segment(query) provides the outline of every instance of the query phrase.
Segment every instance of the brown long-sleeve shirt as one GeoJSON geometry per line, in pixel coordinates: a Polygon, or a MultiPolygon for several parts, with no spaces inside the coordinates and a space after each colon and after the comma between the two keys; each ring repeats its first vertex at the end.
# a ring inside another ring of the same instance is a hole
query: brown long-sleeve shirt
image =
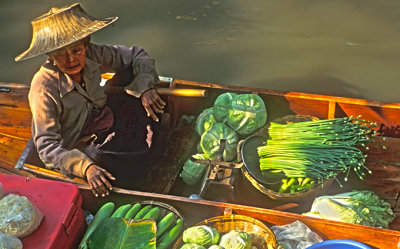
{"type": "Polygon", "coordinates": [[[87,120],[93,108],[98,108],[104,106],[106,102],[106,96],[104,88],[100,86],[101,74],[105,72],[119,71],[128,67],[133,67],[134,80],[124,88],[136,97],[140,97],[143,92],[153,87],[159,81],[155,66],[154,60],[142,49],[136,46],[129,48],[122,46],[97,45],[90,43],[87,53],[86,64],[83,70],[83,79],[86,91],[80,85],[58,69],[51,60],[47,60],[33,78],[29,94],[29,101],[33,119],[32,127],[33,139],[41,159],[47,167],[61,170],[65,175],[83,177],[88,166],[93,163],[84,153],[72,147],[78,139],[87,120]]]}

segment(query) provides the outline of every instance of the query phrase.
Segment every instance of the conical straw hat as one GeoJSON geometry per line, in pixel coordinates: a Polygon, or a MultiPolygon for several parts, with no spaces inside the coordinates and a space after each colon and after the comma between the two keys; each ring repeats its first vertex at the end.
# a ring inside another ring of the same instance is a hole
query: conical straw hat
{"type": "Polygon", "coordinates": [[[19,61],[34,57],[43,54],[48,53],[78,41],[116,21],[119,17],[113,17],[100,20],[94,18],[88,15],[81,7],[79,3],[76,3],[69,6],[58,8],[53,8],[47,13],[31,21],[33,32],[31,44],[27,50],[15,58],[15,61],[19,61]]]}

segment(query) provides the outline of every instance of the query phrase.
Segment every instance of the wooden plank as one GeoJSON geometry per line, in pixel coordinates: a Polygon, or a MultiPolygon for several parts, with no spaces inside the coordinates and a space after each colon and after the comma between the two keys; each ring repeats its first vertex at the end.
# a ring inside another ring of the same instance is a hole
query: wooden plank
{"type": "Polygon", "coordinates": [[[339,105],[344,112],[345,112],[347,116],[356,116],[361,115],[363,119],[368,120],[372,122],[376,122],[378,125],[377,129],[384,135],[388,137],[400,137],[400,109],[396,107],[397,108],[389,108],[384,105],[380,106],[366,106],[347,103],[339,103],[339,105]]]}
{"type": "Polygon", "coordinates": [[[29,127],[15,127],[1,126],[0,124],[0,134],[6,136],[12,137],[24,140],[28,140],[32,135],[31,128],[29,127]]]}
{"type": "Polygon", "coordinates": [[[299,98],[295,98],[287,96],[286,98],[289,103],[289,107],[295,114],[300,115],[308,115],[319,118],[320,119],[325,119],[329,118],[329,110],[330,106],[328,101],[320,101],[313,99],[299,98]]]}
{"type": "Polygon", "coordinates": [[[307,99],[311,100],[327,102],[331,101],[339,103],[358,105],[365,106],[370,106],[379,107],[387,109],[396,109],[400,110],[400,103],[388,102],[373,101],[362,99],[351,98],[325,95],[296,92],[274,90],[259,88],[252,88],[241,86],[229,85],[223,84],[219,84],[204,82],[197,82],[178,79],[174,79],[174,84],[178,85],[185,85],[219,89],[239,91],[250,92],[258,92],[261,94],[275,95],[284,96],[288,98],[307,99]]]}
{"type": "Polygon", "coordinates": [[[333,119],[335,118],[336,102],[334,101],[329,101],[328,114],[328,119],[333,119]]]}
{"type": "Polygon", "coordinates": [[[363,149],[364,153],[369,153],[365,164],[372,172],[372,174],[368,175],[364,181],[365,185],[370,189],[389,202],[394,207],[400,194],[400,151],[397,149],[400,148],[400,138],[379,137],[374,138],[375,143],[367,143],[366,146],[368,150],[363,149]]]}
{"type": "Polygon", "coordinates": [[[0,104],[1,109],[0,116],[0,124],[1,126],[20,127],[30,127],[31,125],[31,113],[30,109],[20,108],[16,108],[8,106],[1,106],[0,104]]]}
{"type": "Polygon", "coordinates": [[[28,140],[21,139],[0,134],[0,167],[4,169],[12,172],[16,172],[15,168],[14,167],[22,153],[28,141],[28,140]]]}
{"type": "Polygon", "coordinates": [[[16,108],[22,108],[29,109],[28,98],[28,94],[30,87],[30,86],[26,84],[12,83],[6,83],[0,82],[0,92],[1,106],[8,106],[16,108]]]}

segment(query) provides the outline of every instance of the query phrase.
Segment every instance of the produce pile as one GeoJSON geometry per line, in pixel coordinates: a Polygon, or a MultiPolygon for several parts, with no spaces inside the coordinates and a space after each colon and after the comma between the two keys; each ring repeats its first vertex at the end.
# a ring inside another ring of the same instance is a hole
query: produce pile
{"type": "Polygon", "coordinates": [[[354,191],[346,193],[343,193],[331,196],[323,196],[317,197],[313,203],[310,211],[304,215],[320,218],[370,226],[381,228],[388,228],[389,224],[395,217],[391,208],[390,204],[382,199],[373,192],[364,190],[365,191],[354,191]]]}
{"type": "MultiPolygon", "coordinates": [[[[228,92],[219,95],[215,101],[212,107],[205,109],[198,117],[196,123],[196,131],[201,138],[198,150],[198,154],[192,156],[193,158],[215,160],[219,151],[221,139],[225,139],[226,143],[222,156],[222,161],[232,161],[236,159],[237,153],[237,147],[239,139],[250,135],[265,125],[267,118],[267,113],[265,105],[262,99],[258,95],[252,94],[239,94],[228,92]]],[[[206,165],[197,164],[188,160],[185,164],[181,176],[186,185],[193,186],[197,184],[205,171],[206,165]]]]}
{"type": "Polygon", "coordinates": [[[129,248],[142,249],[154,248],[161,249],[169,248],[181,234],[183,230],[183,221],[175,216],[175,213],[171,211],[163,215],[160,207],[151,204],[145,205],[138,203],[122,205],[116,209],[114,202],[107,202],[99,209],[90,223],[79,245],[79,249],[109,249],[126,248],[129,244],[129,248]]]}
{"type": "Polygon", "coordinates": [[[0,248],[5,249],[18,249],[22,248],[22,243],[20,239],[29,235],[38,229],[43,218],[43,213],[25,196],[10,193],[3,196],[2,184],[0,182],[0,248]]]}
{"type": "MultiPolygon", "coordinates": [[[[330,178],[335,178],[340,173],[346,173],[345,180],[346,182],[350,171],[354,171],[360,179],[365,179],[366,173],[371,173],[369,169],[364,165],[366,156],[357,146],[362,146],[366,147],[364,143],[372,141],[372,136],[376,135],[373,129],[376,124],[363,120],[358,117],[350,117],[313,121],[309,121],[285,124],[279,124],[272,121],[268,130],[269,137],[266,145],[258,147],[258,152],[260,159],[260,168],[263,174],[269,174],[273,173],[280,174],[284,173],[285,178],[283,184],[292,183],[308,178],[316,182],[322,182],[330,178]]],[[[288,187],[281,188],[280,191],[284,192],[288,187]]]]}
{"type": "Polygon", "coordinates": [[[196,226],[190,227],[184,230],[182,238],[183,242],[185,243],[180,249],[240,249],[249,249],[251,248],[256,249],[254,246],[252,247],[253,240],[251,234],[243,231],[236,230],[232,230],[227,233],[222,234],[216,229],[212,227],[205,225],[196,226]]]}

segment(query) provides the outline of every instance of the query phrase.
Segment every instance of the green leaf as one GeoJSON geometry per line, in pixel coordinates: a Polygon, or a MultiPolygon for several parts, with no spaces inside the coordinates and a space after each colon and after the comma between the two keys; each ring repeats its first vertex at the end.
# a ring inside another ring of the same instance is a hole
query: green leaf
{"type": "Polygon", "coordinates": [[[156,223],[152,220],[148,219],[142,220],[132,220],[134,219],[127,220],[123,218],[106,218],[100,223],[98,227],[89,238],[88,243],[88,249],[126,249],[130,248],[139,249],[156,249],[156,223]]]}

